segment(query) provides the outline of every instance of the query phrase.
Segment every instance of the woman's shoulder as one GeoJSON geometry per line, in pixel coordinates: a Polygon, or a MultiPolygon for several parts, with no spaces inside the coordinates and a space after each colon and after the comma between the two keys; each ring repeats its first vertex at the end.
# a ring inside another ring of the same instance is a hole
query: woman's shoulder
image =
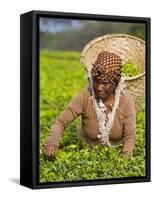
{"type": "Polygon", "coordinates": [[[82,97],[83,95],[83,97],[88,99],[91,95],[91,94],[90,90],[88,86],[84,87],[83,89],[81,89],[80,94],[82,97]]]}
{"type": "Polygon", "coordinates": [[[133,103],[134,105],[134,101],[133,97],[128,90],[124,90],[126,91],[122,92],[121,97],[121,103],[125,105],[128,105],[133,103]]]}
{"type": "Polygon", "coordinates": [[[81,89],[74,97],[71,101],[71,102],[74,101],[80,102],[84,103],[87,102],[88,98],[89,100],[90,94],[88,88],[89,87],[85,87],[81,89]]]}

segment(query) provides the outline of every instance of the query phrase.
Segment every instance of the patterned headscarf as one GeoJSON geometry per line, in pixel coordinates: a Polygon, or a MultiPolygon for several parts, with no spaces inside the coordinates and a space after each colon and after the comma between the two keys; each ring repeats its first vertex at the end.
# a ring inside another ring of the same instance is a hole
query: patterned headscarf
{"type": "Polygon", "coordinates": [[[104,52],[99,53],[97,59],[93,65],[91,72],[92,77],[94,77],[101,80],[105,81],[109,81],[115,85],[117,85],[119,82],[121,77],[121,73],[122,61],[120,57],[114,53],[111,53],[107,51],[102,51],[104,52]]]}

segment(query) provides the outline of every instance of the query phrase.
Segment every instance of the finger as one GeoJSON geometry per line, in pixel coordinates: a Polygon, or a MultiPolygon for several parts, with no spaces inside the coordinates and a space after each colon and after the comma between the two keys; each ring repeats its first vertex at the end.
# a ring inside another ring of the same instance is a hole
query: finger
{"type": "Polygon", "coordinates": [[[44,154],[48,157],[50,156],[50,150],[49,146],[45,146],[44,150],[44,154]]]}
{"type": "Polygon", "coordinates": [[[48,148],[48,152],[49,158],[51,156],[52,152],[52,147],[50,145],[48,148]]]}
{"type": "Polygon", "coordinates": [[[47,150],[46,145],[43,149],[43,153],[46,155],[47,154],[47,150]]]}
{"type": "Polygon", "coordinates": [[[50,156],[54,156],[55,152],[55,150],[53,146],[51,148],[50,156]]]}

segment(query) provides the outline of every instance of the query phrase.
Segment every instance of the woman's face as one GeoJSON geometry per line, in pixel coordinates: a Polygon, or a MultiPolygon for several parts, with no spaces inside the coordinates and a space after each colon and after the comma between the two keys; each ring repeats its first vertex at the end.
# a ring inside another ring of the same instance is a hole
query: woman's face
{"type": "Polygon", "coordinates": [[[96,97],[96,98],[100,98],[104,100],[106,99],[111,95],[112,95],[116,87],[115,85],[114,85],[108,81],[103,81],[98,79],[94,77],[93,80],[93,87],[96,97]]]}

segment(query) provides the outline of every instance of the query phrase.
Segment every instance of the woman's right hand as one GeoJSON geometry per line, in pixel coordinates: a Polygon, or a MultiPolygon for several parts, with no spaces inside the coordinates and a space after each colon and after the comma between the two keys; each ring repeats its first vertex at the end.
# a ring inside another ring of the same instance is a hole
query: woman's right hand
{"type": "Polygon", "coordinates": [[[58,146],[55,144],[48,143],[44,145],[43,152],[46,157],[50,158],[54,157],[55,154],[58,149],[58,146]]]}

